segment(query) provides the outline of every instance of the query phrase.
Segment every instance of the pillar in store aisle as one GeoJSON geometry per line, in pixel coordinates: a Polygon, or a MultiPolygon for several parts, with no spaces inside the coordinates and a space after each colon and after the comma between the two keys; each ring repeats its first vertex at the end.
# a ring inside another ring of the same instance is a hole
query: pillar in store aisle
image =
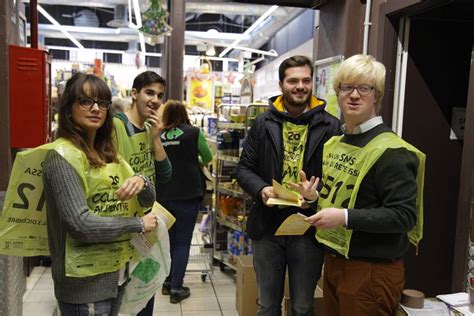
{"type": "Polygon", "coordinates": [[[173,29],[171,36],[167,38],[165,46],[165,66],[167,70],[164,74],[165,74],[167,82],[167,99],[182,100],[184,99],[183,69],[184,51],[185,17],[185,0],[174,0],[172,1],[168,1],[168,6],[170,14],[170,23],[173,29]]]}
{"type": "MultiPolygon", "coordinates": [[[[8,45],[13,44],[19,45],[19,25],[20,21],[18,12],[24,12],[24,4],[20,1],[12,1],[0,1],[0,53],[2,62],[0,64],[0,96],[7,96],[5,97],[0,97],[0,197],[0,214],[3,207],[3,203],[6,190],[11,169],[11,162],[9,108],[9,90],[8,63],[3,61],[8,61],[8,45]],[[16,3],[16,7],[12,6],[16,3]]],[[[23,263],[22,258],[16,257],[12,257],[0,255],[0,316],[14,316],[22,314],[22,300],[26,287],[26,279],[23,272],[23,263]]]]}

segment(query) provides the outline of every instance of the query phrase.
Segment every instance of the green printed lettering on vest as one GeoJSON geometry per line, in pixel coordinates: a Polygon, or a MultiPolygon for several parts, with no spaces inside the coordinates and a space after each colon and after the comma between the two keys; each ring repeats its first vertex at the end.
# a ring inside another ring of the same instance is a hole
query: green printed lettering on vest
{"type": "Polygon", "coordinates": [[[118,118],[113,118],[117,136],[118,151],[130,165],[133,169],[135,173],[145,175],[154,185],[156,175],[154,161],[155,161],[152,143],[150,137],[148,125],[145,125],[146,132],[135,134],[129,137],[128,135],[123,121],[118,118]]]}
{"type": "Polygon", "coordinates": [[[283,122],[283,147],[284,151],[283,158],[283,162],[282,183],[287,189],[293,190],[288,184],[290,181],[295,183],[299,182],[299,172],[303,167],[303,162],[308,129],[308,125],[297,125],[287,121],[283,122]]]}
{"type": "MultiPolygon", "coordinates": [[[[323,157],[323,167],[322,188],[318,202],[317,211],[327,207],[346,208],[354,208],[360,186],[366,174],[388,148],[404,148],[415,153],[419,160],[417,176],[418,193],[417,198],[417,224],[408,234],[411,243],[417,246],[422,237],[423,221],[423,191],[425,160],[425,155],[420,151],[397,136],[393,133],[389,132],[380,134],[369,142],[366,146],[361,148],[344,143],[340,141],[343,136],[332,137],[324,146],[323,157]]],[[[348,258],[349,253],[352,230],[340,226],[333,229],[318,229],[316,235],[317,240],[348,258]]]]}
{"type": "MultiPolygon", "coordinates": [[[[66,148],[62,155],[78,172],[83,182],[87,183],[88,189],[86,193],[86,199],[89,210],[95,215],[105,217],[133,217],[136,213],[143,215],[143,208],[139,204],[136,198],[125,201],[121,201],[117,199],[115,193],[125,180],[134,174],[134,170],[119,155],[119,163],[110,163],[100,168],[82,167],[84,164],[71,159],[70,152],[79,151],[82,155],[82,161],[88,162],[84,154],[71,144],[66,143],[61,146],[66,148]]],[[[95,244],[85,243],[75,240],[67,233],[66,242],[65,267],[67,276],[76,277],[82,277],[89,276],[116,271],[125,265],[129,261],[137,257],[137,253],[129,242],[131,235],[125,235],[118,239],[105,243],[101,243],[95,244]]]]}

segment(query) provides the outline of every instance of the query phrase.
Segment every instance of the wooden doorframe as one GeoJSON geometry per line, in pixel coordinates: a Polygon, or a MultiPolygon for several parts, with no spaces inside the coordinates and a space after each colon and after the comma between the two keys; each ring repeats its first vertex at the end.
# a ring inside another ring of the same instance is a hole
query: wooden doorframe
{"type": "Polygon", "coordinates": [[[474,237],[474,225],[471,224],[471,205],[474,205],[474,177],[474,112],[474,41],[472,44],[470,70],[469,82],[464,135],[464,140],[462,156],[459,192],[458,201],[458,209],[456,223],[455,245],[453,261],[453,266],[452,283],[451,287],[453,292],[465,291],[465,287],[467,280],[467,268],[469,236],[474,237]],[[458,269],[455,267],[464,267],[458,269]]]}
{"type": "MultiPolygon", "coordinates": [[[[451,291],[456,292],[465,290],[467,270],[467,252],[469,241],[469,233],[474,239],[474,225],[470,225],[471,213],[471,206],[474,218],[474,102],[474,42],[471,58],[471,66],[469,82],[463,150],[462,155],[460,181],[456,220],[455,246],[453,262],[451,291]]],[[[387,68],[386,86],[385,96],[383,100],[381,114],[387,124],[391,127],[393,108],[395,75],[399,22],[401,17],[410,17],[421,12],[450,3],[454,0],[435,0],[431,1],[415,0],[399,0],[382,3],[379,7],[379,22],[377,26],[377,49],[375,53],[376,59],[382,62],[387,68]]]]}

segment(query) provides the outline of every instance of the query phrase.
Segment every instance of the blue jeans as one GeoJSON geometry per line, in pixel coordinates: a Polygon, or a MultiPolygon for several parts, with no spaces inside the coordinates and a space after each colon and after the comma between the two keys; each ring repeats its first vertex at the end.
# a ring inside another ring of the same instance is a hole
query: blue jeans
{"type": "Polygon", "coordinates": [[[301,236],[274,236],[270,234],[266,234],[259,240],[252,240],[253,250],[253,261],[256,274],[259,296],[259,305],[258,316],[270,316],[281,315],[281,303],[284,292],[284,283],[286,268],[288,268],[290,293],[292,312],[292,316],[314,316],[313,308],[314,292],[318,281],[320,277],[324,258],[324,250],[321,245],[317,244],[314,236],[307,235],[301,236]]]}
{"type": "Polygon", "coordinates": [[[178,289],[182,287],[189,256],[190,247],[198,213],[201,207],[201,198],[194,198],[196,199],[167,201],[159,202],[176,217],[176,222],[169,231],[171,260],[171,270],[169,278],[166,280],[171,282],[171,289],[178,289]]]}
{"type": "Polygon", "coordinates": [[[153,297],[148,301],[146,306],[136,315],[138,316],[151,316],[153,315],[154,305],[155,295],[153,295],[153,297]]]}
{"type": "Polygon", "coordinates": [[[62,316],[88,316],[92,315],[97,316],[114,316],[118,315],[122,301],[123,296],[125,288],[125,284],[118,287],[118,296],[115,298],[111,298],[106,300],[90,303],[78,304],[74,304],[58,301],[58,303],[62,316]]]}

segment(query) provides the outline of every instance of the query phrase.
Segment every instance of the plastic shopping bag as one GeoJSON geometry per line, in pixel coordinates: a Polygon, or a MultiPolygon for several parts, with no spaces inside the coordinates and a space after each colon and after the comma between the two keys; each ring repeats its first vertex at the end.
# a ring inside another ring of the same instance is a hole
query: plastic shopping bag
{"type": "Polygon", "coordinates": [[[127,314],[135,314],[141,311],[146,305],[148,301],[152,298],[156,291],[160,289],[165,279],[169,275],[171,262],[170,253],[170,248],[168,230],[163,220],[158,219],[158,227],[154,232],[143,235],[138,235],[137,238],[142,238],[136,243],[134,243],[135,247],[142,255],[139,261],[130,263],[131,278],[126,286],[120,310],[120,313],[127,314]],[[142,247],[138,243],[143,243],[142,247]],[[142,251],[146,251],[145,255],[142,251]]]}

